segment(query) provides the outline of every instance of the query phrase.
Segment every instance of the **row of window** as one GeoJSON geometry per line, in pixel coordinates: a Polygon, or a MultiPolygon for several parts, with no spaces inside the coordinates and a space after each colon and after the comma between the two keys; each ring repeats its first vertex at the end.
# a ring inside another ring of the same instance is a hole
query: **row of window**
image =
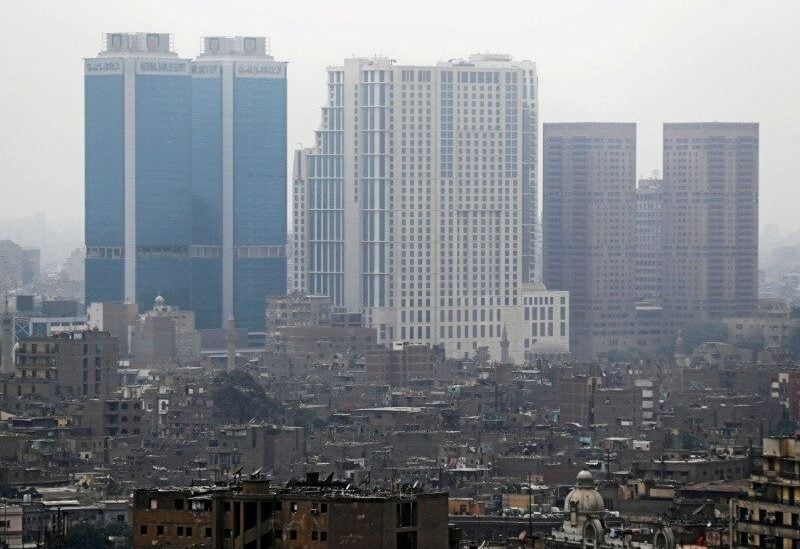
{"type": "MultiPolygon", "coordinates": [[[[178,537],[193,537],[194,531],[192,526],[177,526],[174,534],[178,537]]],[[[159,536],[163,536],[167,535],[168,527],[164,525],[154,525],[155,529],[155,535],[159,536]]],[[[139,530],[139,534],[142,536],[146,536],[151,531],[150,529],[152,525],[140,525],[139,530]]],[[[212,537],[212,528],[206,527],[204,530],[204,537],[208,538],[212,537]]]]}

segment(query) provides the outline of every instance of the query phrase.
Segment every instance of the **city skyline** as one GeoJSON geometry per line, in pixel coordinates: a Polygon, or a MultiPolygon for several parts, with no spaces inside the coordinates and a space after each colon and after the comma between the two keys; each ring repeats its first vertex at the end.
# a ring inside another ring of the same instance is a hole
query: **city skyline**
{"type": "Polygon", "coordinates": [[[588,0],[483,4],[432,2],[208,0],[6,0],[0,24],[6,73],[0,102],[0,549],[153,549],[381,548],[412,549],[744,549],[800,547],[800,219],[793,211],[800,198],[793,161],[800,144],[799,2],[588,0]]]}
{"type": "MultiPolygon", "coordinates": [[[[293,80],[289,82],[288,158],[299,144],[309,145],[319,107],[325,103],[318,84],[323,67],[353,54],[388,54],[406,64],[466,55],[466,52],[505,51],[520,59],[536,59],[542,79],[540,122],[603,121],[636,122],[639,129],[636,176],[646,176],[661,165],[661,123],[706,120],[758,121],[761,125],[761,144],[775,152],[761,162],[762,190],[760,218],[776,224],[785,231],[797,230],[800,226],[780,205],[797,191],[782,184],[791,178],[791,152],[798,140],[790,99],[799,87],[797,77],[784,71],[761,71],[758,78],[737,79],[737,74],[756,74],[767,47],[772,63],[790,62],[782,29],[793,18],[780,16],[797,7],[775,3],[760,7],[759,17],[751,21],[744,12],[726,13],[721,2],[668,10],[621,3],[601,8],[574,2],[557,11],[545,5],[531,26],[498,21],[494,12],[486,15],[491,23],[484,29],[472,15],[456,16],[447,28],[460,25],[475,32],[454,34],[445,44],[430,35],[411,44],[397,39],[400,32],[410,30],[413,18],[402,14],[391,28],[381,21],[361,31],[371,42],[320,34],[331,47],[310,49],[299,47],[308,33],[323,31],[321,20],[327,18],[348,27],[350,18],[324,7],[303,26],[295,15],[244,2],[237,5],[253,17],[241,18],[232,10],[204,23],[202,17],[211,17],[208,4],[197,4],[198,19],[189,27],[178,16],[180,5],[140,10],[106,12],[101,4],[74,7],[76,15],[86,10],[96,14],[80,32],[67,28],[60,34],[34,30],[39,39],[30,42],[34,55],[58,36],[59,46],[44,57],[55,62],[50,73],[65,83],[56,90],[42,84],[42,73],[23,68],[18,59],[10,59],[27,91],[22,98],[10,89],[4,90],[8,114],[21,112],[26,116],[3,118],[0,151],[15,160],[1,164],[2,179],[16,181],[13,208],[3,206],[0,215],[11,218],[21,210],[45,212],[51,220],[81,219],[82,153],[80,142],[82,85],[63,68],[96,52],[97,37],[106,30],[151,30],[175,34],[175,49],[183,58],[198,54],[201,35],[240,34],[268,35],[292,67],[293,80]],[[571,29],[595,37],[627,11],[636,21],[627,40],[606,34],[608,40],[587,52],[567,43],[555,29],[571,29]],[[714,21],[716,43],[689,56],[688,48],[704,38],[703,21],[714,21]],[[59,108],[59,125],[49,124],[57,96],[66,108],[59,108]],[[46,149],[53,162],[33,161],[46,149]],[[702,77],[704,86],[692,88],[691,83],[702,77]],[[60,176],[55,176],[53,165],[60,166],[60,176]],[[672,35],[684,40],[670,43],[672,35]]],[[[57,18],[62,6],[56,6],[40,17],[57,18]]],[[[13,37],[26,25],[14,25],[6,34],[13,37]]],[[[20,6],[20,17],[33,14],[27,6],[20,6]]],[[[442,7],[431,7],[433,16],[449,11],[442,7]]]]}

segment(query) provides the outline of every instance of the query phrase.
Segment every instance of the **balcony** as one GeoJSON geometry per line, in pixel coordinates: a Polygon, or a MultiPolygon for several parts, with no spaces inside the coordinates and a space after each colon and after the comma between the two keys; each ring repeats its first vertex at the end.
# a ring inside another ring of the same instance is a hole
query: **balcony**
{"type": "Polygon", "coordinates": [[[764,536],[769,536],[800,540],[800,529],[789,525],[763,524],[753,521],[744,521],[740,520],[734,524],[737,532],[744,532],[750,534],[758,534],[764,536]]]}

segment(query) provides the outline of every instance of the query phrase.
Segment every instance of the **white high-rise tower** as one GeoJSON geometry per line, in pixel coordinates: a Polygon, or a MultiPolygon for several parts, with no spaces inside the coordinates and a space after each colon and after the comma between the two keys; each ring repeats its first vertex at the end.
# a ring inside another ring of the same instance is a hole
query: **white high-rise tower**
{"type": "Polygon", "coordinates": [[[378,328],[380,341],[407,340],[443,345],[450,356],[461,356],[486,345],[492,357],[499,358],[502,327],[507,325],[511,358],[518,360],[546,339],[567,331],[566,315],[540,337],[524,314],[525,292],[543,293],[528,284],[533,282],[537,218],[537,74],[533,61],[514,62],[507,55],[475,55],[466,60],[453,60],[432,66],[401,66],[386,58],[354,58],[328,70],[328,98],[313,148],[297,151],[294,179],[293,290],[330,296],[336,305],[364,312],[367,324],[378,328]]]}

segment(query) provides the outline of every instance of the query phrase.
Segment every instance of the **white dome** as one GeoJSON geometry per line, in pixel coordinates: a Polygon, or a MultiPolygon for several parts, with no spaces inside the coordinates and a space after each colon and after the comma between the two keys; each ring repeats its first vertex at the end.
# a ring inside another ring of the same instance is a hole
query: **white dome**
{"type": "Polygon", "coordinates": [[[565,497],[564,511],[569,512],[573,503],[577,504],[577,513],[597,512],[601,512],[605,510],[604,502],[600,493],[595,489],[595,485],[593,477],[589,471],[583,470],[577,476],[576,487],[565,497]]]}
{"type": "Polygon", "coordinates": [[[589,470],[583,470],[578,473],[577,478],[577,485],[583,485],[594,486],[594,481],[593,476],[589,470]]]}

